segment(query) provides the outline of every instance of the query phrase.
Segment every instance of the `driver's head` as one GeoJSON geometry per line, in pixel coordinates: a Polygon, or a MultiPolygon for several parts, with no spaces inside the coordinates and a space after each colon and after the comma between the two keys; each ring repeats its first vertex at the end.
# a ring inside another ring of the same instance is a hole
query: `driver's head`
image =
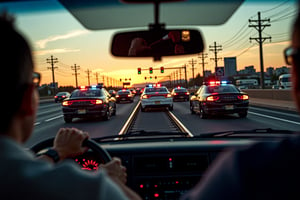
{"type": "Polygon", "coordinates": [[[22,134],[15,136],[18,141],[23,142],[28,138],[32,130],[37,108],[37,92],[33,83],[33,62],[30,48],[27,42],[24,38],[15,28],[13,24],[13,18],[4,13],[0,17],[0,42],[1,46],[0,51],[0,64],[2,76],[0,80],[1,90],[0,89],[1,95],[0,101],[1,109],[1,119],[0,134],[10,134],[13,132],[16,134],[22,132],[22,134]]]}

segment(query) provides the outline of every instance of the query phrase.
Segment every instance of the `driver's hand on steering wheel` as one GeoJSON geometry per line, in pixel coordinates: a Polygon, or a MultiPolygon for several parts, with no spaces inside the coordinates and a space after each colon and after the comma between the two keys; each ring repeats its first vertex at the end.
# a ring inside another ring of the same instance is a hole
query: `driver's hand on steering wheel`
{"type": "Polygon", "coordinates": [[[89,138],[89,137],[88,133],[75,128],[60,128],[56,136],[54,141],[53,148],[57,151],[59,155],[61,160],[66,158],[75,156],[83,153],[87,151],[88,149],[87,147],[83,147],[82,145],[83,141],[89,138]]]}
{"type": "Polygon", "coordinates": [[[110,177],[110,178],[114,180],[118,183],[120,182],[124,184],[127,182],[127,178],[126,167],[122,165],[121,160],[119,158],[115,157],[113,157],[111,161],[105,164],[101,164],[100,167],[101,168],[105,169],[105,170],[110,177]]]}

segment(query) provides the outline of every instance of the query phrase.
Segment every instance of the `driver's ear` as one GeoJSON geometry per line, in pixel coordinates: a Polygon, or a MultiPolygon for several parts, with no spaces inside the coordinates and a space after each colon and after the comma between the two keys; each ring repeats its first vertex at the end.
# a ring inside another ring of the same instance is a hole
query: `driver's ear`
{"type": "Polygon", "coordinates": [[[32,84],[26,88],[26,89],[22,98],[21,107],[20,105],[19,114],[22,116],[30,116],[35,114],[36,110],[36,97],[37,99],[35,92],[35,86],[32,84]]]}

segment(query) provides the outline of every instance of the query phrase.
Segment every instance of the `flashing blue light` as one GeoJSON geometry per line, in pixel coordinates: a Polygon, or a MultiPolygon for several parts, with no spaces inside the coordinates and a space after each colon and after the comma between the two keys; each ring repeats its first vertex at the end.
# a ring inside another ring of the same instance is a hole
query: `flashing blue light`
{"type": "Polygon", "coordinates": [[[91,87],[92,89],[96,89],[98,87],[96,85],[92,85],[91,87]]]}
{"type": "Polygon", "coordinates": [[[227,84],[229,82],[225,81],[221,81],[222,86],[223,84],[227,84]]]}

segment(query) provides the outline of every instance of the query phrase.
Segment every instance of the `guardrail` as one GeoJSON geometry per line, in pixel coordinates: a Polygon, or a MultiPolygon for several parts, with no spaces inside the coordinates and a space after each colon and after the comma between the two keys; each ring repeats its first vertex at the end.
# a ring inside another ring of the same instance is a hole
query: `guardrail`
{"type": "Polygon", "coordinates": [[[280,100],[289,101],[293,101],[292,90],[288,90],[272,89],[244,89],[241,91],[248,93],[249,97],[254,98],[267,99],[280,100]]]}

